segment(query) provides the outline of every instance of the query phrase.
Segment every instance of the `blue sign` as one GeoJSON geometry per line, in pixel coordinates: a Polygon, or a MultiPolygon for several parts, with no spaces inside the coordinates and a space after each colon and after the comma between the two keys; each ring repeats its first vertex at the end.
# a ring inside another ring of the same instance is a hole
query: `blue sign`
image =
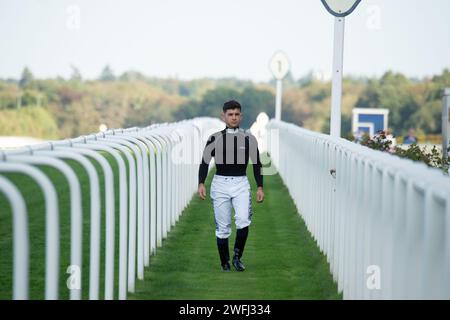
{"type": "Polygon", "coordinates": [[[386,109],[356,108],[353,111],[352,129],[353,133],[365,132],[372,136],[380,131],[386,131],[388,128],[388,118],[389,110],[386,109]]]}

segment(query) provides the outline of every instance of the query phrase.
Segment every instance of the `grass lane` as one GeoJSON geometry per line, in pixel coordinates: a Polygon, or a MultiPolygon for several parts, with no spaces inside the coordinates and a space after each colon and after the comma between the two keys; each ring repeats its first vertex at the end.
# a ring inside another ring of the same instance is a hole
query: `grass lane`
{"type": "MultiPolygon", "coordinates": [[[[279,175],[265,177],[265,187],[266,199],[263,204],[257,204],[253,193],[254,215],[242,261],[246,264],[246,271],[225,273],[221,271],[214,233],[214,222],[209,192],[212,176],[212,172],[207,179],[208,199],[202,202],[196,195],[185,211],[177,225],[164,241],[163,246],[151,260],[150,267],[145,270],[145,281],[137,281],[136,292],[130,299],[341,299],[331,275],[325,256],[321,254],[300,216],[279,175]]],[[[235,226],[230,239],[230,253],[234,244],[235,226]]],[[[257,189],[251,178],[252,190],[257,189]]]]}

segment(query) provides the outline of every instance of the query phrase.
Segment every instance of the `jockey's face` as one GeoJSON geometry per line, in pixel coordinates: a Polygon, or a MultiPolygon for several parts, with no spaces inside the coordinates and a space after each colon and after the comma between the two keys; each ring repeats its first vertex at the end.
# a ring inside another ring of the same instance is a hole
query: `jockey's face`
{"type": "Polygon", "coordinates": [[[234,128],[238,127],[241,121],[242,117],[241,111],[237,108],[235,109],[229,109],[225,111],[227,112],[222,113],[222,117],[224,121],[229,128],[234,128]]]}

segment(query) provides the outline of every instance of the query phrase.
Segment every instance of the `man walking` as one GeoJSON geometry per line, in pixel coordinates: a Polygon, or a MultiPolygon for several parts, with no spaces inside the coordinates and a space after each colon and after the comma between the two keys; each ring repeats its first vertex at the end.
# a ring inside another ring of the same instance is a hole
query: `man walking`
{"type": "Polygon", "coordinates": [[[224,102],[222,117],[226,125],[225,129],[210,136],[203,152],[203,157],[199,169],[199,183],[198,192],[203,201],[206,197],[206,189],[204,183],[208,173],[208,167],[212,157],[215,157],[216,172],[213,178],[210,195],[212,200],[216,229],[215,233],[222,269],[230,272],[230,263],[228,239],[231,234],[231,215],[233,207],[235,212],[235,220],[237,232],[235,242],[232,263],[237,271],[244,271],[245,267],[241,260],[247,238],[252,216],[251,189],[246,173],[247,166],[250,158],[253,164],[254,177],[257,184],[257,191],[256,198],[258,203],[264,201],[263,181],[259,151],[256,138],[252,134],[241,129],[239,125],[242,118],[241,105],[235,100],[224,102]]]}

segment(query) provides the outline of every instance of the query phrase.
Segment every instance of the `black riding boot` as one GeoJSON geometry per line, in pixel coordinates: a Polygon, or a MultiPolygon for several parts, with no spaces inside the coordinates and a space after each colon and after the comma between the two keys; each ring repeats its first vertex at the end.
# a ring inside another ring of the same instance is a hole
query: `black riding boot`
{"type": "Polygon", "coordinates": [[[244,264],[239,260],[242,256],[248,234],[248,227],[246,227],[241,229],[237,229],[236,239],[235,242],[234,251],[233,262],[232,260],[233,265],[237,271],[242,271],[246,270],[244,264]]]}
{"type": "Polygon", "coordinates": [[[230,258],[229,255],[229,251],[228,238],[224,239],[218,238],[217,236],[217,243],[221,264],[222,268],[225,272],[230,270],[230,266],[229,262],[230,258]]]}
{"type": "Polygon", "coordinates": [[[241,229],[237,229],[236,237],[235,241],[234,250],[238,249],[238,258],[240,259],[242,256],[247,238],[249,229],[248,226],[246,227],[241,229]]]}

